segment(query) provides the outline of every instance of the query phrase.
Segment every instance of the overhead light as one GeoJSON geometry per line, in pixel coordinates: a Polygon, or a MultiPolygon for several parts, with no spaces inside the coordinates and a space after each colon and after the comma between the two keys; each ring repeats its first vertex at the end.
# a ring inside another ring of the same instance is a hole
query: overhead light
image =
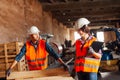
{"type": "Polygon", "coordinates": [[[70,21],[70,19],[67,20],[70,21]]]}
{"type": "Polygon", "coordinates": [[[63,15],[66,15],[66,13],[63,13],[63,15]]]}

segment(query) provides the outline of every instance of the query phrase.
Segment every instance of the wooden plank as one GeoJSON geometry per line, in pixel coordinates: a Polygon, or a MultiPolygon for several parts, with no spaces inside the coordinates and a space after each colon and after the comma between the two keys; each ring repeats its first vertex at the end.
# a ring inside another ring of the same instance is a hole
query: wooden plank
{"type": "Polygon", "coordinates": [[[69,77],[69,74],[66,70],[65,72],[63,68],[55,68],[53,69],[42,70],[30,71],[26,71],[16,72],[12,72],[10,76],[6,78],[8,79],[6,80],[13,79],[21,79],[34,78],[44,77],[55,76],[60,76],[69,77]]]}
{"type": "Polygon", "coordinates": [[[16,55],[9,55],[8,58],[13,58],[14,59],[16,55]]]}
{"type": "Polygon", "coordinates": [[[5,54],[5,60],[6,66],[5,66],[7,70],[8,66],[8,59],[7,50],[7,46],[8,45],[4,44],[4,48],[5,54]]]}
{"type": "Polygon", "coordinates": [[[5,56],[0,56],[0,58],[5,58],[5,56]]]}
{"type": "Polygon", "coordinates": [[[0,59],[0,64],[3,63],[5,63],[5,59],[0,59]]]}
{"type": "MultiPolygon", "coordinates": [[[[8,43],[0,44],[0,70],[1,74],[0,72],[0,77],[5,77],[4,70],[5,72],[14,60],[15,57],[19,52],[23,44],[23,42],[10,42],[8,43]]],[[[26,70],[26,66],[22,65],[24,64],[20,65],[17,64],[12,71],[18,71],[20,67],[22,71],[23,69],[25,71],[26,70]]],[[[19,63],[23,63],[23,60],[22,62],[20,61],[19,63]]]]}
{"type": "MultiPolygon", "coordinates": [[[[91,8],[91,9],[94,8],[99,8],[97,9],[102,8],[115,7],[119,7],[120,5],[120,0],[114,1],[112,1],[108,0],[110,1],[103,0],[105,1],[97,0],[99,1],[91,2],[78,2],[66,3],[52,4],[53,5],[49,4],[44,4],[43,9],[47,11],[50,11],[57,10],[55,11],[60,10],[60,11],[67,10],[77,10],[82,9],[87,10],[91,8]],[[107,4],[109,5],[106,5],[107,4]]],[[[83,1],[85,0],[81,0],[83,1]]]]}
{"type": "MultiPolygon", "coordinates": [[[[19,52],[19,46],[17,41],[16,43],[16,54],[20,53],[19,52]]],[[[20,64],[19,62],[17,66],[18,67],[18,71],[22,70],[21,69],[20,64]]]]}
{"type": "Polygon", "coordinates": [[[7,46],[15,46],[15,43],[17,42],[11,42],[7,43],[7,46]]]}
{"type": "Polygon", "coordinates": [[[7,46],[7,48],[8,50],[13,49],[15,50],[16,46],[15,48],[15,44],[14,46],[7,46]]]}
{"type": "Polygon", "coordinates": [[[53,77],[48,77],[36,78],[26,79],[22,79],[25,80],[75,80],[71,77],[59,76],[51,76],[53,77]]]}
{"type": "Polygon", "coordinates": [[[6,70],[5,63],[0,63],[0,72],[2,72],[6,70]]]}
{"type": "Polygon", "coordinates": [[[0,72],[0,78],[5,77],[5,72],[0,72]]]}

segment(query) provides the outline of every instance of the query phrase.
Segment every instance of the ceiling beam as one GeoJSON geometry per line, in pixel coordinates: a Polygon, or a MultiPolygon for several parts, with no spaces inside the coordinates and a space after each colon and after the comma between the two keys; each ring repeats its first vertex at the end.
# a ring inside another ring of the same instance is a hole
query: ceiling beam
{"type": "MultiPolygon", "coordinates": [[[[120,23],[120,17],[119,19],[115,19],[109,20],[105,19],[103,20],[99,20],[93,21],[95,20],[89,20],[91,21],[90,26],[98,26],[102,25],[100,26],[111,25],[115,25],[116,23],[120,23]]],[[[69,21],[65,22],[62,22],[63,24],[69,27],[73,27],[75,24],[74,20],[73,22],[67,22],[69,21]]]]}
{"type": "MultiPolygon", "coordinates": [[[[116,23],[115,22],[113,23],[92,23],[88,26],[92,27],[97,26],[102,26],[100,27],[105,26],[115,26],[116,23]]],[[[67,28],[74,28],[74,25],[69,25],[71,24],[67,25],[67,28]]],[[[65,24],[64,23],[64,25],[65,25],[65,24]]]]}
{"type": "Polygon", "coordinates": [[[64,1],[68,3],[68,0],[64,0],[64,1]]]}
{"type": "Polygon", "coordinates": [[[48,0],[52,3],[55,3],[55,1],[53,0],[48,0]]]}
{"type": "Polygon", "coordinates": [[[110,1],[106,0],[108,1],[105,0],[103,1],[97,1],[93,2],[95,1],[91,2],[79,2],[65,3],[51,4],[46,4],[48,5],[43,4],[44,6],[43,5],[44,10],[48,10],[46,11],[50,10],[48,11],[57,10],[71,10],[85,8],[83,9],[88,8],[95,8],[95,7],[99,8],[103,7],[101,8],[108,7],[119,7],[120,5],[120,0],[108,0],[110,1]]]}
{"type": "Polygon", "coordinates": [[[91,7],[82,8],[76,9],[74,9],[70,8],[72,9],[62,10],[63,9],[59,10],[60,9],[56,10],[51,10],[51,12],[56,13],[71,13],[76,12],[85,13],[87,11],[88,12],[92,12],[90,13],[97,11],[106,11],[111,10],[109,11],[114,10],[118,11],[116,10],[120,11],[119,8],[120,10],[120,6],[116,7],[106,7],[108,6],[104,7],[105,6],[101,7],[97,7],[97,6],[93,8],[91,7]]]}
{"type": "MultiPolygon", "coordinates": [[[[109,17],[88,17],[88,18],[91,22],[96,21],[101,21],[108,20],[106,21],[116,20],[120,20],[120,17],[111,17],[107,16],[109,17]]],[[[58,21],[63,22],[75,22],[78,18],[79,17],[74,17],[69,19],[64,17],[63,19],[62,17],[58,19],[58,21]]]]}
{"type": "MultiPolygon", "coordinates": [[[[95,21],[94,22],[91,18],[90,22],[91,20],[91,24],[94,23],[103,23],[104,22],[109,23],[116,22],[120,22],[120,19],[113,19],[109,20],[105,19],[101,20],[103,19],[95,21]]],[[[63,21],[65,22],[59,21],[62,23],[66,25],[71,24],[69,25],[74,25],[75,23],[75,21],[63,21]]]]}
{"type": "Polygon", "coordinates": [[[94,26],[92,27],[97,26],[106,26],[113,25],[113,27],[116,23],[115,22],[111,23],[107,23],[103,22],[105,23],[93,23],[88,26],[92,26],[90,27],[94,26]]]}
{"type": "Polygon", "coordinates": [[[77,19],[81,17],[85,17],[89,19],[91,22],[90,26],[91,25],[114,25],[117,23],[115,22],[120,22],[120,0],[81,0],[77,1],[73,0],[74,1],[68,0],[62,0],[62,3],[61,0],[49,0],[50,3],[48,4],[43,4],[43,6],[44,10],[49,11],[51,11],[53,15],[54,19],[55,17],[56,19],[64,24],[69,27],[73,27],[74,23],[77,19]]]}
{"type": "Polygon", "coordinates": [[[88,17],[95,18],[99,18],[99,17],[103,18],[108,17],[112,17],[117,18],[115,17],[120,18],[120,13],[106,13],[108,14],[104,13],[102,14],[94,14],[96,15],[92,14],[85,14],[77,15],[71,14],[70,16],[68,15],[53,15],[54,17],[58,19],[63,18],[63,19],[66,18],[66,19],[77,18],[83,17],[90,18],[88,17]]]}
{"type": "MultiPolygon", "coordinates": [[[[89,24],[90,27],[97,26],[111,26],[109,25],[115,26],[118,21],[116,23],[115,21],[111,22],[103,21],[105,22],[99,22],[95,23],[97,22],[91,22],[93,23],[89,24]]],[[[74,25],[72,25],[68,23],[64,23],[62,24],[67,25],[67,28],[74,28],[74,25]]],[[[120,22],[120,21],[119,20],[119,22],[120,22]]]]}
{"type": "Polygon", "coordinates": [[[88,15],[97,15],[104,14],[108,14],[112,13],[110,14],[119,13],[120,15],[120,7],[116,8],[118,9],[112,9],[108,8],[104,10],[98,10],[100,9],[96,10],[92,10],[92,11],[87,10],[83,12],[82,11],[78,11],[66,12],[52,12],[54,16],[55,15],[58,16],[56,15],[61,16],[59,15],[63,16],[63,15],[67,16],[71,16],[75,15],[73,16],[78,15],[85,15],[83,14],[88,15]]]}

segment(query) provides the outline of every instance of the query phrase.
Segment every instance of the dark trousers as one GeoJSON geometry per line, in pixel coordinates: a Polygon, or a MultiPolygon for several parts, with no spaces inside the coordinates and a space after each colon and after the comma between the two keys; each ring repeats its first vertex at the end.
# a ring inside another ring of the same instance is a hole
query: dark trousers
{"type": "Polygon", "coordinates": [[[97,80],[97,73],[91,72],[77,72],[78,80],[97,80]]]}

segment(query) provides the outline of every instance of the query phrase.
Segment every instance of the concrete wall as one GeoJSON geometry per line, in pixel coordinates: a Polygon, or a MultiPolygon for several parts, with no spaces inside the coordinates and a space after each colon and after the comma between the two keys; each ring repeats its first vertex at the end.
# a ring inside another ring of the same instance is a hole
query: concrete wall
{"type": "Polygon", "coordinates": [[[42,7],[39,1],[37,0],[0,0],[0,38],[1,36],[0,41],[0,43],[3,43],[17,41],[25,41],[27,36],[27,32],[29,28],[33,25],[38,26],[38,27],[41,31],[43,33],[49,33],[54,35],[54,38],[50,40],[53,41],[54,41],[58,44],[59,44],[63,43],[65,38],[69,39],[69,29],[65,28],[65,26],[61,23],[60,23],[55,19],[53,18],[51,13],[49,12],[44,12],[42,9],[42,7]]]}
{"type": "Polygon", "coordinates": [[[76,41],[74,35],[75,30],[74,29],[70,29],[70,39],[72,40],[72,44],[73,46],[76,41]]]}

